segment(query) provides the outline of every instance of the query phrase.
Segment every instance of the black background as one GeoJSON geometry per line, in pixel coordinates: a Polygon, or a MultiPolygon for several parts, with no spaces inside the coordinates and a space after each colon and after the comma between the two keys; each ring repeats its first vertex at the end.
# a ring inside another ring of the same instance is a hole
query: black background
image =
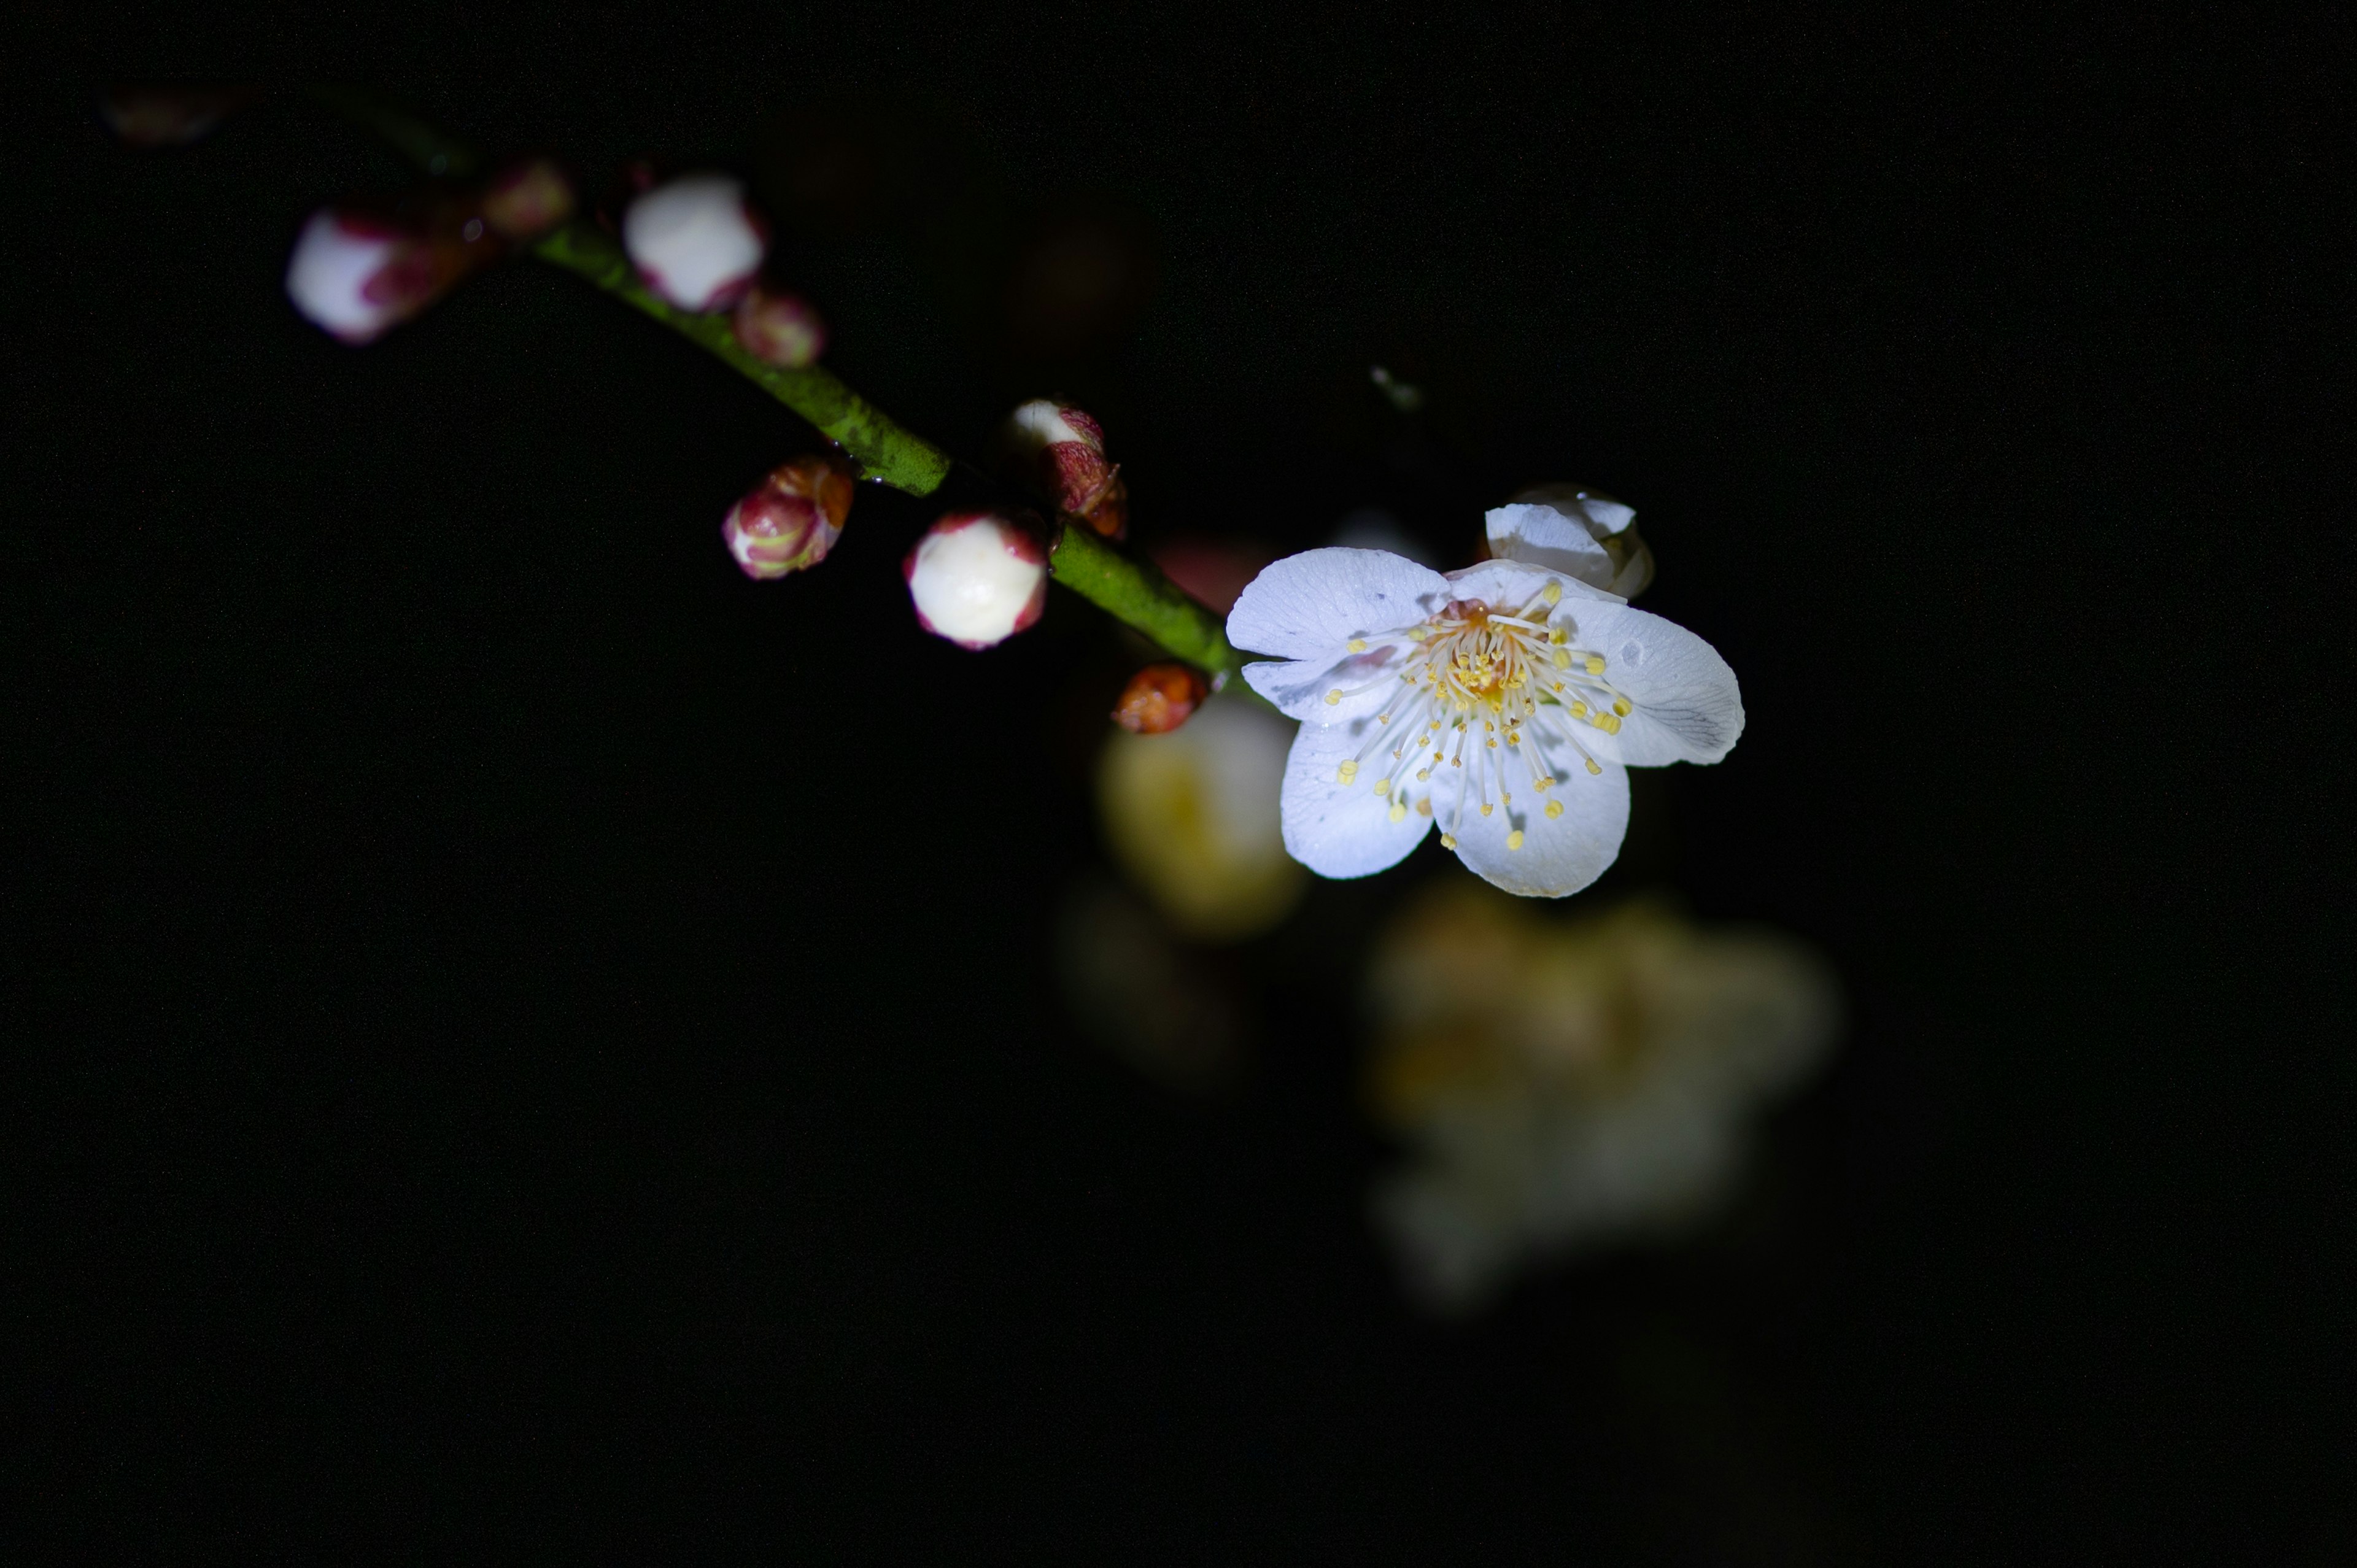
{"type": "Polygon", "coordinates": [[[397,1541],[426,1557],[692,1550],[729,1535],[832,1558],[929,1552],[1620,1562],[2156,1561],[2344,1543],[2353,1436],[2334,1296],[2348,1284],[2348,897],[2330,753],[2349,712],[2344,655],[2320,651],[2344,565],[2349,220],[2334,175],[2347,28],[2177,13],[2116,32],[1976,15],[1923,27],[1746,23],[1679,33],[1556,13],[1444,21],[1136,19],[1030,9],[953,30],[780,9],[742,26],[597,12],[442,27],[364,53],[365,16],[198,55],[170,34],[59,34],[48,86],[14,103],[8,385],[12,897],[35,940],[10,944],[12,1333],[30,1371],[5,1451],[18,1541],[198,1541],[250,1559],[299,1537],[397,1541]],[[1405,1308],[1362,1221],[1365,1182],[1390,1156],[1358,1118],[1350,940],[1441,859],[1314,894],[1297,929],[1250,960],[1278,1003],[1253,1077],[1224,1100],[1173,1098],[1072,1035],[1046,955],[1061,889],[1095,854],[1072,723],[1121,654],[1097,613],[1060,594],[1039,632],[974,657],[916,632],[895,569],[924,508],[868,491],[826,566],[780,585],[744,582],[716,539],[727,503],[808,435],[727,369],[553,270],[516,263],[364,352],[305,328],[280,292],[286,244],[312,205],[406,177],[388,153],[292,99],[264,103],[192,151],[140,156],[110,145],[89,106],[110,70],[365,80],[484,146],[555,148],[599,180],[633,154],[753,159],[809,118],[908,127],[941,188],[885,211],[788,220],[779,261],[828,312],[837,371],[905,422],[969,453],[1015,396],[1070,390],[1106,418],[1147,539],[1183,529],[1306,546],[1372,501],[1461,556],[1480,508],[1531,479],[1577,478],[1634,501],[1663,569],[1645,605],[1707,636],[1742,673],[1750,728],[1727,764],[1648,779],[1623,882],[1672,885],[1700,915],[1781,923],[1835,961],[1853,1017],[1833,1069],[1779,1118],[1758,1192],[1701,1247],[1544,1272],[1473,1325],[1434,1326],[1405,1308]],[[1156,259],[1135,329],[1085,363],[1009,352],[975,303],[996,234],[1075,202],[1119,209],[1156,259]],[[1378,360],[1431,392],[1420,435],[1367,392],[1378,360]]]}

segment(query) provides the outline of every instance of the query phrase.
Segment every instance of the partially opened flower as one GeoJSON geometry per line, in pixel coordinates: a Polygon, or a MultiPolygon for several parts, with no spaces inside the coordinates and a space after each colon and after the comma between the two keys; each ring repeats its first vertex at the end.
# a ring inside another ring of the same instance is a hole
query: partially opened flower
{"type": "Polygon", "coordinates": [[[1367,1067],[1374,1112],[1414,1152],[1411,1162],[1377,1188],[1373,1213],[1416,1295],[1443,1311],[1475,1307],[1528,1259],[1618,1239],[1666,1236],[1708,1217],[1740,1181],[1751,1123],[1761,1108],[1823,1058],[1839,1013],[1835,987],[1823,962],[1798,941],[1769,930],[1703,930],[1652,904],[1635,903],[1587,919],[1560,921],[1460,882],[1416,899],[1377,943],[1370,967],[1370,1011],[1377,1039],[1367,1067]]]}
{"type": "Polygon", "coordinates": [[[702,173],[681,176],[643,193],[632,201],[622,218],[621,235],[626,252],[650,289],[681,309],[703,313],[730,305],[751,285],[766,255],[766,229],[747,205],[743,182],[724,174],[702,173]]]}
{"type": "Polygon", "coordinates": [[[1327,547],[1275,562],[1243,591],[1227,622],[1231,642],[1279,659],[1245,667],[1246,680],[1287,715],[1302,722],[1288,761],[1281,805],[1286,849],[1320,875],[1368,875],[1401,861],[1437,823],[1444,844],[1485,879],[1514,894],[1560,897],[1587,886],[1616,859],[1629,817],[1626,767],[1719,761],[1739,737],[1744,717],[1735,674],[1705,640],[1556,567],[1504,558],[1445,575],[1384,552],[1327,547]]]}
{"type": "Polygon", "coordinates": [[[1489,510],[1484,520],[1492,554],[1559,569],[1583,582],[1629,600],[1650,583],[1654,570],[1652,554],[1633,528],[1634,510],[1587,487],[1571,484],[1549,484],[1527,489],[1516,494],[1507,505],[1489,510]]]}

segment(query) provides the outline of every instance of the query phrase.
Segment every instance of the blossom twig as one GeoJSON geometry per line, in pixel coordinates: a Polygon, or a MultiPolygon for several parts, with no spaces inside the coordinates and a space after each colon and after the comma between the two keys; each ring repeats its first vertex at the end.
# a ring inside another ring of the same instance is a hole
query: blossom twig
{"type": "MultiPolygon", "coordinates": [[[[667,304],[640,283],[619,244],[592,223],[576,219],[530,246],[539,259],[566,269],[694,341],[758,384],[843,448],[866,478],[921,498],[940,489],[954,464],[943,450],[901,426],[821,366],[787,370],[761,361],[740,346],[726,314],[694,314],[667,304]]],[[[1185,594],[1156,567],[1081,528],[1065,531],[1050,554],[1053,577],[1180,658],[1222,679],[1241,669],[1242,659],[1228,642],[1220,617],[1185,594]]],[[[320,85],[307,90],[316,101],[380,135],[429,175],[464,177],[478,172],[480,159],[471,147],[356,89],[320,85]]]]}

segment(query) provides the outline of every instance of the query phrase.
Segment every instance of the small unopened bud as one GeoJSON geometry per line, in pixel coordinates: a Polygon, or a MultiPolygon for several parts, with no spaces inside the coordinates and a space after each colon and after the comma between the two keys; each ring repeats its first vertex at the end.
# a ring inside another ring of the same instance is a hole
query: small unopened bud
{"type": "Polygon", "coordinates": [[[802,369],[814,362],[824,349],[824,327],[813,306],[795,294],[771,291],[756,283],[738,303],[735,315],[735,334],[739,344],[757,359],[783,369],[802,369]]]}
{"type": "Polygon", "coordinates": [[[1209,696],[1209,685],[1202,674],[1189,666],[1174,662],[1151,665],[1136,672],[1126,684],[1111,716],[1125,729],[1141,735],[1162,735],[1179,728],[1209,696]]]}
{"type": "Polygon", "coordinates": [[[675,307],[704,313],[728,306],[750,285],[766,254],[765,228],[746,204],[743,182],[721,173],[683,175],[633,199],[622,220],[622,240],[628,255],[649,287],[675,307]]]}
{"type": "Polygon", "coordinates": [[[944,514],[909,553],[903,571],[920,622],[926,630],[969,649],[985,649],[1034,624],[1044,607],[1048,576],[1047,552],[1031,532],[999,513],[984,511],[944,514]]]}
{"type": "Polygon", "coordinates": [[[424,234],[372,214],[323,209],[315,213],[299,234],[285,282],[291,301],[304,317],[348,344],[365,344],[425,308],[453,281],[437,263],[433,242],[424,234]]]}
{"type": "Polygon", "coordinates": [[[808,455],[780,467],[730,510],[722,532],[730,553],[748,576],[759,580],[778,578],[821,563],[838,540],[851,508],[855,486],[848,467],[837,458],[808,455]]]}
{"type": "Polygon", "coordinates": [[[1003,430],[1002,440],[1021,477],[1064,516],[1077,518],[1100,535],[1119,538],[1126,532],[1126,493],[1115,466],[1107,462],[1102,429],[1095,420],[1078,408],[1039,398],[1017,407],[1003,430]]]}
{"type": "Polygon", "coordinates": [[[539,236],[572,217],[576,202],[573,186],[557,165],[544,158],[531,158],[509,165],[485,184],[479,200],[480,216],[492,231],[510,241],[525,241],[539,236]]]}
{"type": "Polygon", "coordinates": [[[253,95],[250,89],[142,84],[121,84],[109,89],[101,101],[100,113],[110,129],[124,145],[147,151],[184,145],[200,140],[253,95]]]}

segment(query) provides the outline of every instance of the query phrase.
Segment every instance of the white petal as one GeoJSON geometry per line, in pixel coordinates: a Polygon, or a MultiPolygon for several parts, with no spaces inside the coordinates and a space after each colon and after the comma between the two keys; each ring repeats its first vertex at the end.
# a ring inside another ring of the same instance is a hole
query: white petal
{"type": "Polygon", "coordinates": [[[1620,603],[1615,596],[1555,568],[1501,559],[1482,563],[1448,574],[1448,596],[1456,601],[1479,600],[1497,609],[1524,607],[1552,582],[1561,585],[1566,601],[1590,600],[1620,603]]]}
{"type": "Polygon", "coordinates": [[[1554,624],[1576,623],[1573,646],[1602,654],[1608,662],[1601,679],[1628,695],[1634,709],[1615,736],[1582,726],[1577,733],[1589,750],[1631,766],[1661,766],[1678,761],[1715,764],[1725,757],[1740,736],[1745,721],[1737,678],[1721,656],[1701,637],[1657,616],[1619,604],[1575,604],[1566,601],[1554,624]]]}
{"type": "Polygon", "coordinates": [[[1591,776],[1575,757],[1566,774],[1545,792],[1518,792],[1511,806],[1494,802],[1492,815],[1481,817],[1469,794],[1461,818],[1449,822],[1458,854],[1467,866],[1495,886],[1519,896],[1557,897],[1575,893],[1593,883],[1616,859],[1629,822],[1629,789],[1626,772],[1619,763],[1599,758],[1603,772],[1591,776]],[[1559,818],[1544,814],[1547,801],[1560,801],[1566,809],[1559,818]],[[1509,848],[1510,835],[1519,830],[1523,835],[1521,848],[1509,848]]]}
{"type": "Polygon", "coordinates": [[[1292,719],[1331,725],[1379,714],[1404,688],[1397,673],[1406,659],[1401,645],[1394,644],[1334,658],[1259,662],[1244,666],[1246,682],[1292,719]]]}
{"type": "Polygon", "coordinates": [[[1515,502],[1544,504],[1577,521],[1583,522],[1593,536],[1613,535],[1623,532],[1634,519],[1634,510],[1583,485],[1555,483],[1528,488],[1511,498],[1515,502]]]}
{"type": "Polygon", "coordinates": [[[1243,590],[1226,623],[1229,639],[1237,649],[1296,660],[1338,657],[1349,640],[1405,628],[1424,618],[1445,598],[1446,584],[1438,573],[1386,552],[1328,547],[1306,552],[1274,562],[1243,590]]]}
{"type": "Polygon", "coordinates": [[[1558,570],[1598,588],[1609,587],[1616,574],[1611,557],[1583,521],[1551,504],[1523,502],[1495,508],[1486,513],[1487,532],[1493,556],[1558,570]]]}
{"type": "Polygon", "coordinates": [[[1390,820],[1397,791],[1387,797],[1375,795],[1371,786],[1382,776],[1381,757],[1361,766],[1351,785],[1340,782],[1340,764],[1354,757],[1366,743],[1372,718],[1354,725],[1302,725],[1288,757],[1281,800],[1283,834],[1286,851],[1311,870],[1328,877],[1357,877],[1384,870],[1405,857],[1430,829],[1432,820],[1410,808],[1399,822],[1390,820]]]}

